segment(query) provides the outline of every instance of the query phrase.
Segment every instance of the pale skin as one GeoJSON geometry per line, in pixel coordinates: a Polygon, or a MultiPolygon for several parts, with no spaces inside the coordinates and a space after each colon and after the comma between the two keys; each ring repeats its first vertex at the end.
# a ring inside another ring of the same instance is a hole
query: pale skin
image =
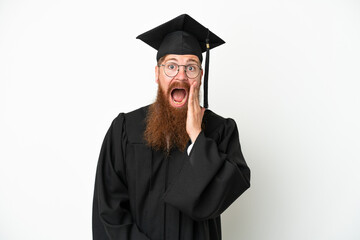
{"type": "MultiPolygon", "coordinates": [[[[185,97],[187,98],[185,103],[188,107],[187,113],[186,130],[193,144],[194,143],[201,131],[201,127],[203,116],[204,116],[205,108],[201,107],[199,101],[199,93],[203,72],[202,70],[200,75],[196,78],[192,79],[188,78],[182,66],[178,73],[175,77],[169,77],[165,75],[163,70],[159,69],[161,68],[157,66],[155,68],[155,80],[166,93],[172,81],[187,81],[190,86],[190,90],[185,97]]],[[[201,66],[200,62],[197,56],[193,55],[177,55],[169,54],[164,59],[164,63],[170,60],[180,65],[184,65],[196,63],[197,65],[201,66]]],[[[183,107],[183,105],[178,105],[174,104],[171,98],[169,98],[170,105],[174,107],[183,107]]]]}

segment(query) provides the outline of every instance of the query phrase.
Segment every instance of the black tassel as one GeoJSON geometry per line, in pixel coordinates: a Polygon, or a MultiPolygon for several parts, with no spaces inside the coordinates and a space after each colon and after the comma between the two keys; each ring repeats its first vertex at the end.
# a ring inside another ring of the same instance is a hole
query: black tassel
{"type": "Polygon", "coordinates": [[[210,47],[209,42],[209,29],[208,32],[206,40],[206,55],[205,68],[204,85],[204,108],[207,109],[208,107],[208,84],[209,66],[209,61],[210,55],[209,51],[210,47]]]}

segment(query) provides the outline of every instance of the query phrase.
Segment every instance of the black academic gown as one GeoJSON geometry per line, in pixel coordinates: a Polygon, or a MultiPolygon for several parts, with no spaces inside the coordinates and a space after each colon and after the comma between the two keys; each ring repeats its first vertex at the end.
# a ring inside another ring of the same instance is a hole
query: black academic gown
{"type": "Polygon", "coordinates": [[[225,119],[206,109],[203,119],[204,130],[198,136],[189,155],[185,152],[174,150],[167,156],[161,152],[153,150],[146,145],[143,139],[143,135],[145,128],[145,119],[148,107],[144,107],[126,114],[121,113],[113,121],[104,139],[99,158],[96,176],[93,207],[93,240],[110,240],[160,240],[164,239],[173,240],[216,240],[221,239],[221,231],[220,214],[250,186],[250,171],[242,155],[236,123],[231,119],[225,119]]]}

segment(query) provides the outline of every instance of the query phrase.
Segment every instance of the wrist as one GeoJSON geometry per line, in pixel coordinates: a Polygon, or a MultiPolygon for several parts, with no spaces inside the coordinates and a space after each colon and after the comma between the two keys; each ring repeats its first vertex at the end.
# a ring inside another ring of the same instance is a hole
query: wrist
{"type": "Polygon", "coordinates": [[[201,131],[202,130],[196,130],[192,132],[189,136],[191,140],[191,141],[193,144],[196,140],[201,131]]]}

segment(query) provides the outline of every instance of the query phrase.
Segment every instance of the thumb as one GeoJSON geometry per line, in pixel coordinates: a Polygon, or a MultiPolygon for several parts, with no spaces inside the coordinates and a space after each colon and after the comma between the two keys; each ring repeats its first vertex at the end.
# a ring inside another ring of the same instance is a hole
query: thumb
{"type": "Polygon", "coordinates": [[[201,107],[201,115],[203,118],[204,114],[204,113],[206,109],[203,107],[201,107]]]}

